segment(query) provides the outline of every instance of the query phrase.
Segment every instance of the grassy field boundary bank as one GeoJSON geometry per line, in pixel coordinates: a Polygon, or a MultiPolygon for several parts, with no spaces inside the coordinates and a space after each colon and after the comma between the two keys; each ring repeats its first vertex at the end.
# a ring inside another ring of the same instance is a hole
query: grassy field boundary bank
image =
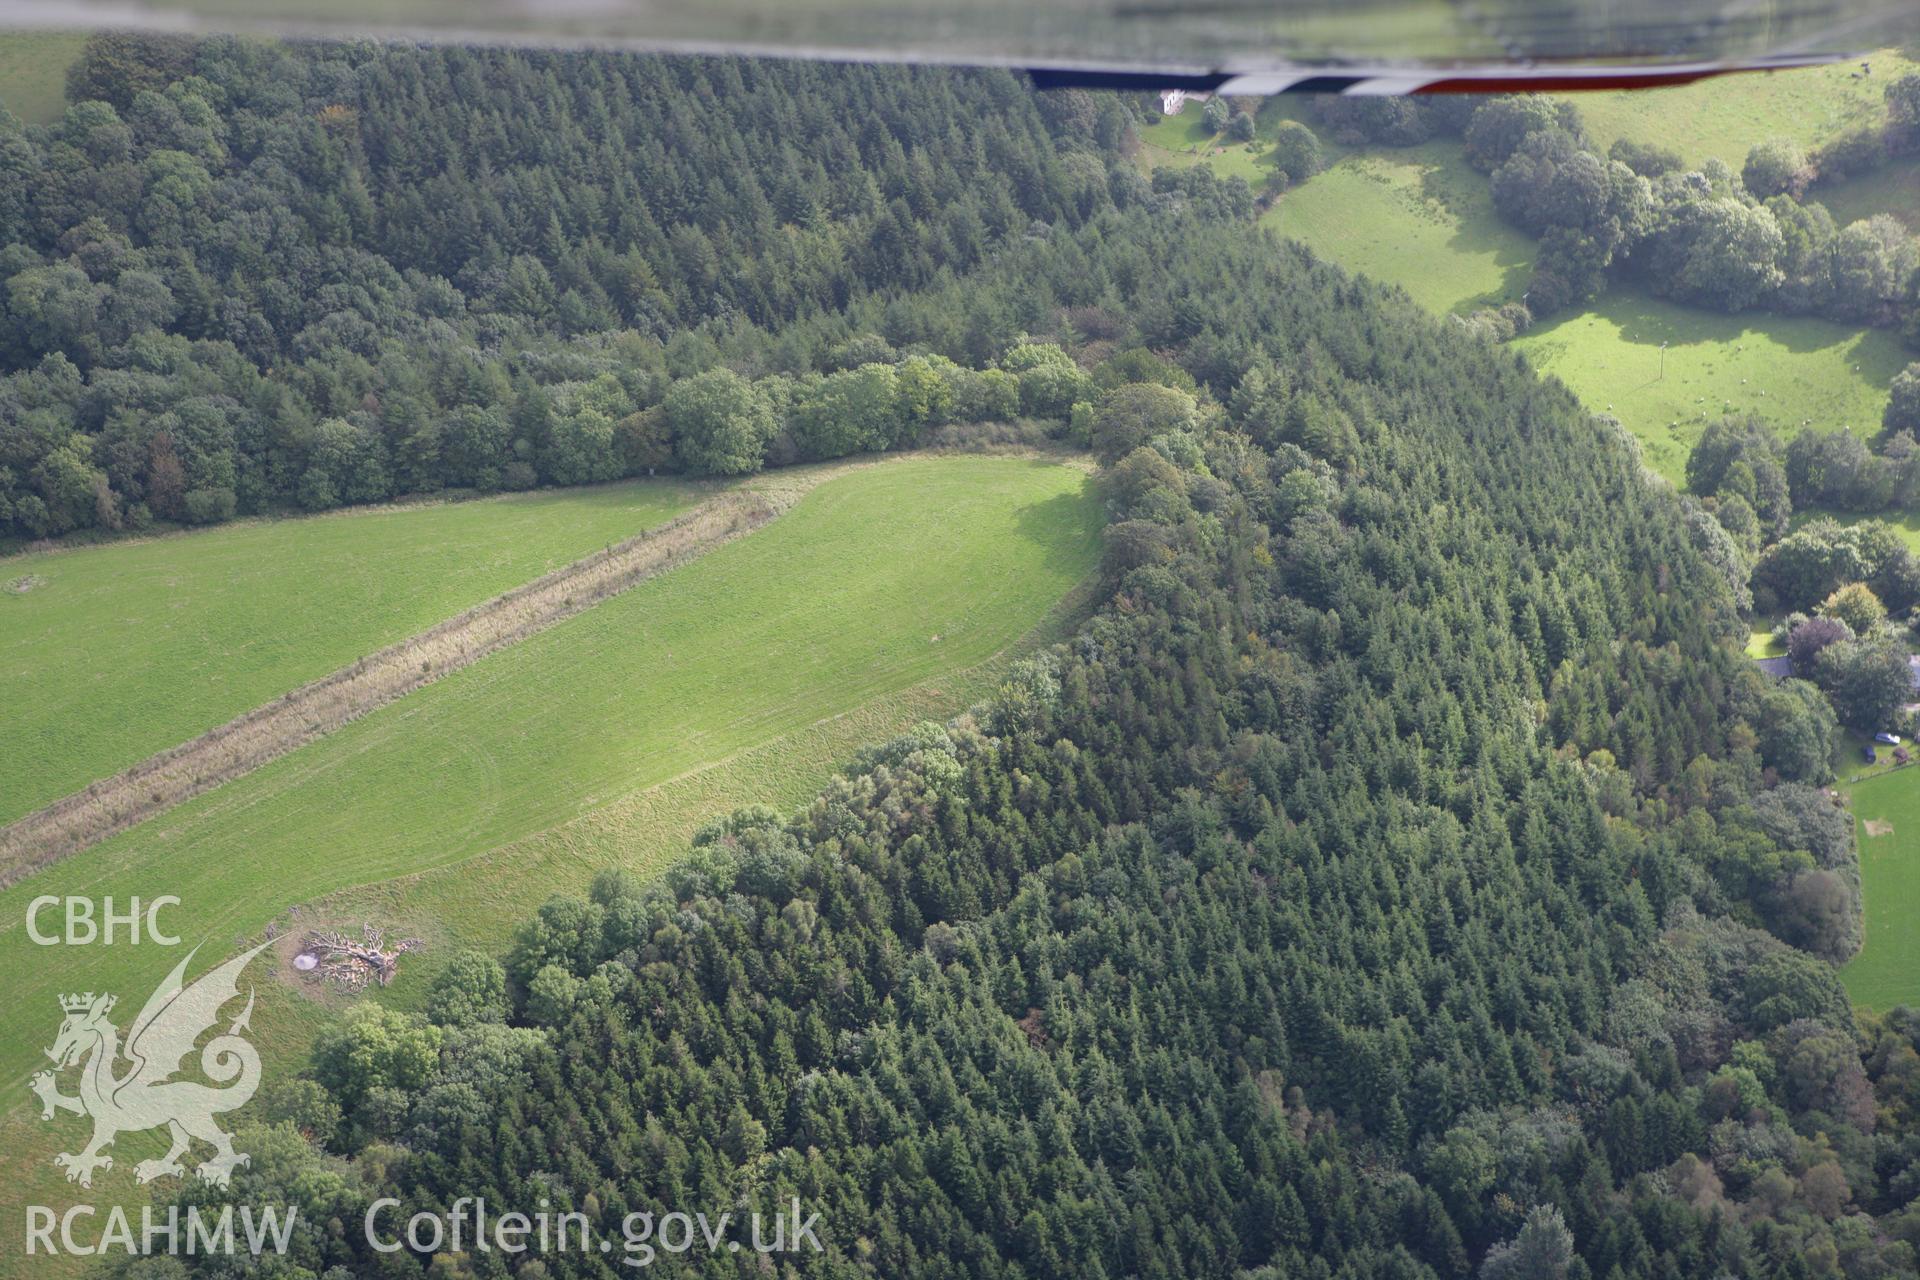
{"type": "MultiPolygon", "coordinates": [[[[856,469],[952,451],[1026,457],[1038,451],[1022,445],[955,450],[923,450],[764,473],[661,525],[535,579],[307,684],[0,828],[0,889],[278,758],[443,677],[755,530],[787,511],[816,485],[856,469]]],[[[1061,453],[1056,460],[1072,465],[1078,459],[1061,453]]]]}
{"type": "MultiPolygon", "coordinates": [[[[298,935],[300,918],[370,922],[414,932],[431,932],[436,925],[419,904],[453,898],[477,914],[495,913],[493,932],[475,929],[457,941],[502,953],[513,924],[525,917],[527,904],[512,892],[473,893],[475,879],[497,885],[539,883],[551,893],[585,893],[594,873],[612,865],[651,878],[687,855],[699,824],[718,813],[710,796],[728,789],[713,778],[765,779],[766,790],[751,799],[790,812],[809,803],[832,778],[845,773],[859,748],[882,742],[921,718],[950,725],[975,711],[1019,660],[1067,640],[1094,610],[1099,600],[1097,571],[1082,579],[1024,634],[982,661],[886,698],[822,717],[779,738],[737,750],[637,788],[563,824],[519,838],[462,860],[344,886],[296,907],[280,920],[287,936],[298,935]],[[811,739],[830,744],[815,754],[834,761],[823,776],[783,765],[774,757],[792,742],[811,739]],[[539,877],[529,874],[534,863],[544,869],[539,877]],[[564,875],[553,869],[563,863],[572,868],[564,875]]],[[[420,956],[388,996],[417,1001],[450,952],[444,945],[420,956]]],[[[247,936],[247,943],[267,938],[265,931],[247,936]]],[[[738,790],[751,794],[755,789],[742,782],[738,790]]]]}
{"type": "Polygon", "coordinates": [[[0,888],[285,754],[423,686],[765,524],[790,506],[804,490],[790,487],[724,492],[660,526],[551,572],[289,692],[279,698],[0,828],[0,888]]]}
{"type": "Polygon", "coordinates": [[[472,608],[674,519],[737,483],[639,477],[605,485],[544,489],[485,499],[357,508],[297,518],[266,518],[67,547],[0,564],[0,749],[11,769],[0,791],[1,828],[472,608]]]}

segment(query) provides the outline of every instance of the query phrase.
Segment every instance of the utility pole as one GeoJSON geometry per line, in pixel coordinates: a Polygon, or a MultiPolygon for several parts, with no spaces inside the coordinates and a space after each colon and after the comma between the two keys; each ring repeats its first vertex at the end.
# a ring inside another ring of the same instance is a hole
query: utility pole
{"type": "Polygon", "coordinates": [[[1664,357],[1668,342],[1663,340],[1659,347],[1660,355],[1660,371],[1658,380],[1664,380],[1664,357]]]}

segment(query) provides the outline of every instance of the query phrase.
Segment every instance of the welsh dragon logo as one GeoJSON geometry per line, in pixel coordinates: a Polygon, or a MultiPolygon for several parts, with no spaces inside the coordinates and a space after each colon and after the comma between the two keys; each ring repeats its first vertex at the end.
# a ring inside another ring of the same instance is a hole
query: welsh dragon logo
{"type": "Polygon", "coordinates": [[[200,1036],[218,1022],[221,1008],[239,995],[238,977],[249,961],[271,943],[262,943],[185,986],[182,979],[194,953],[190,951],[152,995],[128,1029],[124,1045],[110,1017],[117,997],[90,993],[60,997],[65,1019],[48,1054],[56,1069],[37,1073],[29,1085],[42,1102],[44,1121],[63,1111],[89,1116],[95,1124],[91,1140],[80,1153],[55,1155],[68,1180],[90,1188],[95,1169],[113,1169],[113,1158],[102,1153],[121,1133],[168,1127],[171,1147],[161,1159],[141,1161],[134,1170],[138,1183],[187,1172],[180,1162],[195,1139],[213,1146],[215,1155],[199,1164],[196,1172],[211,1184],[228,1186],[233,1168],[250,1162],[213,1117],[239,1108],[254,1095],[260,1080],[260,1058],[244,1035],[254,1006],[251,989],[244,1010],[199,1051],[200,1072],[222,1088],[192,1080],[174,1080],[200,1036]],[[59,1093],[55,1073],[79,1065],[78,1097],[59,1093]]]}

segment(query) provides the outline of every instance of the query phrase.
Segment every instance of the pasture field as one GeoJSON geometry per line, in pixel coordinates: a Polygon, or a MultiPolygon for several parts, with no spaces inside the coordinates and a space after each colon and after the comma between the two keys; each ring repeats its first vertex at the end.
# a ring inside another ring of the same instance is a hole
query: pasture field
{"type": "Polygon", "coordinates": [[[1810,191],[1808,198],[1825,204],[1837,223],[1842,226],[1883,213],[1891,214],[1913,232],[1920,233],[1920,164],[1909,160],[1902,163],[1885,165],[1876,170],[1843,183],[1817,186],[1810,191]]]}
{"type": "MultiPolygon", "coordinates": [[[[175,932],[222,952],[287,909],[337,891],[453,866],[775,743],[776,792],[797,800],[801,781],[817,783],[852,743],[802,731],[990,661],[1026,636],[1095,565],[1102,513],[1089,478],[1055,461],[968,457],[902,460],[859,468],[824,482],[774,523],[459,671],[258,770],[0,892],[0,969],[16,977],[0,1029],[0,1081],[17,1082],[32,1064],[60,986],[77,976],[24,938],[25,906],[37,894],[180,896],[175,932]]],[[[96,989],[133,992],[151,987],[175,958],[150,948],[112,947],[87,954],[84,980],[96,989]]],[[[498,889],[497,910],[517,917],[551,890],[519,873],[461,883],[448,899],[477,898],[480,884],[498,889]]],[[[761,797],[757,768],[738,770],[724,793],[699,794],[700,818],[761,797]]],[[[617,829],[598,845],[638,864],[680,847],[634,848],[617,829]]],[[[686,823],[676,819],[658,827],[683,839],[686,823]]]]}
{"type": "Polygon", "coordinates": [[[1678,150],[1690,165],[1718,156],[1738,172],[1753,144],[1780,136],[1810,149],[1863,125],[1877,125],[1884,117],[1884,87],[1920,65],[1889,49],[1866,56],[1872,73],[1861,75],[1859,63],[1732,75],[1675,88],[1572,94],[1589,134],[1603,152],[1622,137],[1678,150]]]}
{"type": "Polygon", "coordinates": [[[664,522],[712,490],[705,485],[656,480],[238,524],[132,542],[110,543],[0,559],[0,759],[8,763],[0,788],[0,823],[5,823],[530,579],[664,522]]]}
{"type": "Polygon", "coordinates": [[[0,36],[0,105],[27,124],[46,124],[58,119],[65,111],[65,78],[67,69],[78,57],[86,35],[72,32],[10,31],[0,36]]]}
{"type": "Polygon", "coordinates": [[[1198,104],[1188,104],[1181,116],[1157,118],[1153,123],[1136,130],[1143,145],[1136,159],[1146,172],[1158,167],[1184,168],[1207,162],[1221,178],[1238,175],[1259,190],[1274,171],[1267,140],[1257,134],[1255,142],[1238,143],[1207,133],[1198,104]]]}
{"type": "Polygon", "coordinates": [[[1803,429],[1849,429],[1865,437],[1878,432],[1890,380],[1910,358],[1892,334],[1851,329],[1826,320],[1757,314],[1727,315],[1679,306],[1615,286],[1584,310],[1536,326],[1511,342],[1542,371],[1561,378],[1593,411],[1615,415],[1640,440],[1647,463],[1678,486],[1683,485],[1686,454],[1710,421],[1727,413],[1763,415],[1788,439],[1803,429]],[[1661,343],[1667,344],[1662,375],[1661,343]]]}
{"type": "Polygon", "coordinates": [[[1841,972],[1854,1003],[1881,1012],[1899,1003],[1920,1003],[1920,770],[1910,767],[1869,777],[1850,788],[1858,829],[1865,911],[1865,947],[1841,972]],[[1870,834],[1867,823],[1883,834],[1870,834]]]}
{"type": "MultiPolygon", "coordinates": [[[[1687,452],[1711,420],[1728,413],[1760,414],[1789,439],[1804,428],[1877,434],[1891,378],[1912,358],[1890,332],[1856,329],[1816,318],[1756,313],[1729,315],[1668,303],[1616,283],[1586,309],[1544,321],[1511,342],[1540,372],[1561,378],[1594,412],[1613,414],[1638,439],[1648,466],[1681,487],[1687,452]]],[[[1404,288],[1416,302],[1434,312],[1459,314],[1522,297],[1530,274],[1535,242],[1497,217],[1486,177],[1467,166],[1457,141],[1445,138],[1414,147],[1330,152],[1331,168],[1282,194],[1263,215],[1262,222],[1349,271],[1404,288]]],[[[1859,206],[1844,210],[1849,219],[1879,211],[1874,201],[1899,198],[1883,176],[1863,180],[1859,206]]],[[[1195,108],[1156,126],[1169,141],[1204,139],[1195,108]]],[[[1184,155],[1184,163],[1210,162],[1224,173],[1243,163],[1232,149],[1210,156],[1184,155]]],[[[1775,76],[1754,78],[1749,93],[1787,81],[1775,76]]],[[[1835,91],[1831,72],[1814,87],[1835,91]]],[[[1617,96],[1583,95],[1581,106],[1617,96]]],[[[1741,138],[1763,138],[1750,121],[1741,138]]]]}
{"type": "Polygon", "coordinates": [[[1532,240],[1501,222],[1493,212],[1487,180],[1464,165],[1457,140],[1443,139],[1408,148],[1348,149],[1327,138],[1297,100],[1275,96],[1259,107],[1255,142],[1238,144],[1207,132],[1199,104],[1189,104],[1179,117],[1160,117],[1137,131],[1143,145],[1137,157],[1140,168],[1210,166],[1219,177],[1241,176],[1260,192],[1276,171],[1271,151],[1272,129],[1283,119],[1300,120],[1319,134],[1327,169],[1280,194],[1262,216],[1262,222],[1282,235],[1303,241],[1320,256],[1354,273],[1403,287],[1422,305],[1439,312],[1460,311],[1520,297],[1533,254],[1532,240]]]}
{"type": "Polygon", "coordinates": [[[1348,154],[1325,171],[1280,196],[1262,219],[1282,235],[1302,240],[1320,256],[1356,274],[1405,288],[1416,302],[1436,312],[1462,312],[1521,298],[1531,266],[1534,242],[1494,214],[1488,181],[1465,165],[1457,141],[1439,140],[1417,146],[1348,154]]]}
{"type": "MultiPolygon", "coordinates": [[[[1543,372],[1559,377],[1595,411],[1613,413],[1640,440],[1647,463],[1676,484],[1683,483],[1686,452],[1711,419],[1727,412],[1758,412],[1789,438],[1805,425],[1824,430],[1846,427],[1864,435],[1877,433],[1889,382],[1911,357],[1890,333],[1852,329],[1829,321],[1764,314],[1726,315],[1665,302],[1616,284],[1585,310],[1546,321],[1512,341],[1543,372]],[[1661,342],[1668,343],[1662,376],[1661,342]]],[[[1276,201],[1263,220],[1284,235],[1300,239],[1321,256],[1357,274],[1399,285],[1428,310],[1459,313],[1521,297],[1531,268],[1533,242],[1494,213],[1486,179],[1466,166],[1455,142],[1438,141],[1411,148],[1354,153],[1276,201]]]]}

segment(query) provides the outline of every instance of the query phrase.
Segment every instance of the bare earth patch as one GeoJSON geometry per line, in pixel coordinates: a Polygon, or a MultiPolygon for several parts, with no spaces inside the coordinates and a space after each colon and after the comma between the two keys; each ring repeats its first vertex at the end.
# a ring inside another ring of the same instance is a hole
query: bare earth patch
{"type": "Polygon", "coordinates": [[[269,923],[266,933],[275,943],[270,953],[275,961],[269,976],[282,988],[295,993],[302,999],[341,1011],[363,994],[363,989],[328,980],[318,964],[303,968],[301,956],[319,956],[314,943],[316,936],[331,934],[357,937],[370,927],[392,937],[421,932],[426,938],[409,937],[410,951],[430,951],[445,940],[443,932],[434,927],[418,929],[395,922],[393,914],[382,909],[375,920],[364,909],[352,912],[335,911],[325,903],[295,905],[269,923]]]}
{"type": "Polygon", "coordinates": [[[1894,827],[1890,821],[1868,819],[1863,822],[1866,834],[1871,837],[1891,836],[1894,832],[1894,827]]]}
{"type": "Polygon", "coordinates": [[[6,590],[14,594],[24,594],[44,584],[47,580],[40,575],[28,574],[14,579],[6,584],[6,590]]]}

